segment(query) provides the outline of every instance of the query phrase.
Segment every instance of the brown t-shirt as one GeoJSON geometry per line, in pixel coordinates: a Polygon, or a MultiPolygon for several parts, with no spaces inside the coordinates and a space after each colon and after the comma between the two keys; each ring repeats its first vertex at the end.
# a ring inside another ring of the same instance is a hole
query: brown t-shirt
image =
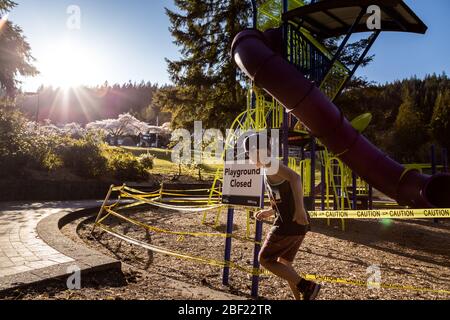
{"type": "Polygon", "coordinates": [[[278,235],[292,236],[295,235],[304,235],[311,230],[310,225],[306,226],[301,225],[293,221],[294,215],[296,210],[293,192],[289,181],[285,181],[279,184],[271,184],[266,175],[265,177],[265,184],[268,191],[271,204],[276,213],[276,218],[271,232],[278,235]]]}

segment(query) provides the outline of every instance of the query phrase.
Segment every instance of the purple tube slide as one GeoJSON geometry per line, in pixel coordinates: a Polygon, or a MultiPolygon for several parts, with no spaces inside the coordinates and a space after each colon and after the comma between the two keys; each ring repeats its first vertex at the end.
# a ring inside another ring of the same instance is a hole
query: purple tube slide
{"type": "Polygon", "coordinates": [[[356,173],[375,188],[394,199],[401,205],[405,205],[414,208],[450,208],[450,174],[439,174],[432,176],[424,175],[415,170],[407,170],[378,149],[356,130],[351,125],[341,112],[322,92],[280,54],[281,42],[280,32],[273,29],[264,33],[253,29],[248,29],[239,33],[234,40],[232,47],[232,55],[239,68],[251,78],[257,86],[263,89],[277,100],[291,113],[301,120],[318,139],[356,173]]]}

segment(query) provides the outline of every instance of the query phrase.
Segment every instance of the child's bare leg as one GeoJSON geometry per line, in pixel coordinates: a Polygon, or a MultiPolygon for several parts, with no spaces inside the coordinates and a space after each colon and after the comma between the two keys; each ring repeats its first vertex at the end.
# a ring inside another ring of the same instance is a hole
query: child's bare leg
{"type": "Polygon", "coordinates": [[[293,268],[291,265],[286,265],[277,261],[278,260],[267,260],[261,257],[260,258],[260,262],[262,266],[277,276],[289,282],[290,283],[298,284],[301,280],[302,279],[293,268]]]}
{"type": "Polygon", "coordinates": [[[300,283],[303,280],[292,266],[291,262],[286,260],[293,260],[304,238],[305,237],[296,238],[281,236],[270,234],[263,246],[259,256],[259,260],[262,266],[277,276],[287,281],[296,299],[300,299],[300,293],[297,288],[300,283]],[[292,259],[281,259],[282,255],[292,256],[292,259]]]}
{"type": "MultiPolygon", "coordinates": [[[[288,283],[293,294],[295,300],[301,300],[302,298],[300,293],[297,287],[298,282],[296,283],[288,282],[288,283]]],[[[279,258],[278,261],[284,265],[292,267],[292,262],[286,260],[282,258],[279,258]]]]}

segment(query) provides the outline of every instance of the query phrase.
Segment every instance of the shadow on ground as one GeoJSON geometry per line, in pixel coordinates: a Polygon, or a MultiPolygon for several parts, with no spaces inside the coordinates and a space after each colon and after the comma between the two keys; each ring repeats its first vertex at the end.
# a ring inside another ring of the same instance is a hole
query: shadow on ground
{"type": "MultiPolygon", "coordinates": [[[[19,300],[26,299],[31,297],[45,300],[46,299],[71,299],[71,292],[67,286],[66,279],[60,280],[50,280],[26,287],[7,291],[0,293],[0,299],[9,300],[19,300]],[[65,296],[61,294],[65,292],[65,296]]],[[[101,297],[103,289],[118,288],[125,287],[129,283],[135,281],[133,278],[133,274],[125,274],[117,270],[115,271],[94,273],[82,276],[82,287],[85,291],[90,289],[98,291],[100,297],[101,297]]]]}
{"type": "Polygon", "coordinates": [[[313,222],[313,231],[327,236],[367,246],[379,250],[413,259],[446,267],[450,266],[449,258],[450,250],[450,244],[448,240],[450,236],[450,224],[448,220],[435,223],[431,220],[385,220],[381,221],[375,220],[346,220],[346,231],[342,231],[340,220],[332,220],[330,227],[325,220],[318,220],[313,222]],[[436,260],[436,255],[442,256],[441,261],[436,260]]]}

